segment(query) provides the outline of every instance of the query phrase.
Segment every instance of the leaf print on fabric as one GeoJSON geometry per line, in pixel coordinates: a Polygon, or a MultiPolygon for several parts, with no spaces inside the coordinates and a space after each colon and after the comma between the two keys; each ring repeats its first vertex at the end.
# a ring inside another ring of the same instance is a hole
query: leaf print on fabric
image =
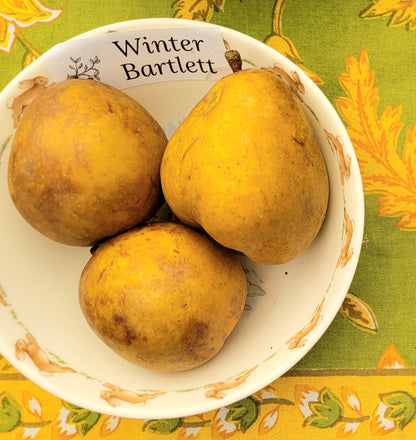
{"type": "Polygon", "coordinates": [[[376,333],[378,330],[378,325],[375,314],[370,306],[363,300],[356,295],[350,292],[348,292],[346,296],[340,309],[340,315],[352,324],[352,325],[361,330],[366,331],[372,333],[376,333]]]}
{"type": "Polygon", "coordinates": [[[370,431],[372,435],[377,436],[385,436],[391,433],[396,430],[396,427],[394,421],[387,419],[384,415],[388,407],[381,401],[374,410],[370,420],[370,431]]]}
{"type": "Polygon", "coordinates": [[[22,30],[33,26],[40,23],[50,23],[57,19],[63,12],[65,8],[52,8],[48,7],[39,0],[0,0],[0,53],[10,54],[15,41],[18,40],[23,46],[25,50],[22,61],[22,68],[26,67],[29,63],[40,56],[41,54],[25,36],[22,30]]]}
{"type": "Polygon", "coordinates": [[[200,436],[203,431],[203,428],[211,426],[211,420],[206,420],[204,414],[200,414],[198,415],[192,416],[185,418],[181,417],[177,418],[163,419],[150,419],[145,422],[142,428],[142,432],[148,431],[160,434],[170,434],[177,431],[177,439],[186,440],[194,440],[201,437],[200,436]]]}
{"type": "Polygon", "coordinates": [[[10,432],[19,425],[21,421],[21,417],[20,406],[16,400],[6,392],[2,392],[0,395],[0,433],[10,432]]]}
{"type": "Polygon", "coordinates": [[[259,407],[258,402],[251,397],[248,397],[226,407],[229,409],[228,417],[228,421],[229,420],[237,425],[239,431],[245,433],[252,424],[256,421],[259,414],[259,407]]]}
{"type": "Polygon", "coordinates": [[[63,11],[63,9],[56,9],[50,8],[38,0],[25,0],[21,1],[13,0],[0,0],[0,16],[6,20],[15,24],[21,27],[30,27],[35,24],[41,22],[49,22],[57,18],[63,11]]]}
{"type": "Polygon", "coordinates": [[[109,415],[111,416],[105,416],[100,428],[100,435],[101,437],[105,437],[109,436],[114,433],[119,426],[121,422],[121,418],[117,416],[113,416],[109,415]]]}
{"type": "Polygon", "coordinates": [[[341,396],[343,401],[347,406],[349,408],[361,416],[363,415],[361,409],[361,402],[359,396],[354,391],[347,387],[343,386],[341,390],[341,396]]]}
{"type": "Polygon", "coordinates": [[[375,71],[370,69],[367,51],[363,47],[358,58],[348,57],[346,61],[347,65],[347,73],[338,76],[339,82],[348,97],[338,97],[337,102],[337,109],[347,125],[347,131],[354,146],[360,168],[365,194],[383,194],[376,202],[382,206],[376,213],[380,216],[398,218],[396,227],[403,230],[416,230],[416,121],[412,129],[407,129],[402,154],[398,151],[398,137],[404,125],[400,120],[401,106],[393,108],[388,104],[379,117],[377,113],[377,106],[381,98],[378,94],[378,89],[375,85],[375,71]]]}
{"type": "Polygon", "coordinates": [[[294,390],[295,398],[295,403],[300,412],[305,419],[313,414],[311,409],[309,405],[310,402],[317,401],[319,397],[319,390],[313,387],[306,385],[296,385],[294,390]]]}
{"type": "Polygon", "coordinates": [[[78,435],[78,431],[76,425],[68,423],[67,420],[71,410],[66,407],[67,406],[62,406],[57,417],[54,421],[51,428],[52,439],[63,440],[70,440],[78,435]]]}
{"type": "Polygon", "coordinates": [[[172,6],[176,11],[174,18],[192,19],[193,20],[209,22],[212,17],[214,12],[218,12],[223,11],[225,0],[176,0],[172,6]]]}
{"type": "Polygon", "coordinates": [[[296,404],[301,413],[304,418],[303,426],[309,426],[322,429],[327,428],[337,427],[337,437],[348,437],[356,433],[364,423],[368,421],[370,417],[362,414],[361,407],[361,401],[357,393],[345,386],[341,390],[341,399],[326,386],[320,390],[307,385],[295,385],[295,396],[296,404]],[[347,409],[352,410],[354,414],[351,416],[344,414],[347,409]]]}
{"type": "Polygon", "coordinates": [[[211,428],[211,434],[213,439],[227,439],[232,437],[239,432],[236,423],[232,422],[229,417],[230,409],[226,407],[222,407],[215,412],[212,423],[211,428]]]}
{"type": "Polygon", "coordinates": [[[157,433],[167,434],[172,433],[182,426],[183,422],[183,418],[172,418],[168,419],[156,419],[148,420],[144,425],[142,429],[144,431],[148,430],[152,432],[157,433]]]}
{"type": "Polygon", "coordinates": [[[276,406],[276,407],[266,413],[262,418],[259,423],[258,431],[260,435],[264,435],[268,434],[274,429],[277,424],[279,417],[280,410],[280,406],[276,406]]]}
{"type": "Polygon", "coordinates": [[[324,387],[320,392],[317,400],[309,402],[309,406],[312,414],[305,419],[304,426],[313,426],[321,428],[326,428],[334,426],[337,422],[341,421],[343,414],[343,408],[342,404],[335,394],[330,390],[324,387]]]}
{"type": "Polygon", "coordinates": [[[377,369],[406,369],[407,367],[404,361],[398,352],[394,345],[391,345],[385,349],[378,362],[377,369]]]}
{"type": "Polygon", "coordinates": [[[415,398],[408,393],[403,391],[397,391],[380,395],[381,402],[386,406],[384,414],[385,418],[394,422],[399,427],[402,431],[408,423],[414,419],[416,413],[416,409],[415,398]]]}
{"type": "Polygon", "coordinates": [[[373,19],[388,16],[389,18],[387,25],[391,27],[403,26],[404,25],[410,30],[416,29],[416,1],[412,0],[372,0],[372,3],[360,13],[360,17],[366,19],[373,19]]]}
{"type": "Polygon", "coordinates": [[[272,32],[263,42],[283,55],[297,65],[317,84],[324,84],[321,78],[303,65],[304,63],[299,54],[293,42],[282,33],[282,19],[285,0],[276,0],[273,10],[272,25],[272,32]]]}
{"type": "Polygon", "coordinates": [[[71,425],[75,426],[77,432],[85,436],[97,423],[100,419],[101,415],[97,413],[63,401],[64,406],[68,411],[66,415],[66,419],[65,422],[67,425],[71,425]]]}
{"type": "Polygon", "coordinates": [[[360,422],[341,422],[338,427],[336,437],[339,438],[345,438],[350,437],[356,434],[358,430],[362,425],[360,422]]]}
{"type": "Polygon", "coordinates": [[[178,431],[178,433],[177,440],[194,440],[199,439],[203,430],[201,427],[183,426],[178,431]]]}
{"type": "Polygon", "coordinates": [[[42,415],[42,406],[38,398],[35,396],[30,392],[25,390],[22,394],[22,402],[23,406],[28,412],[36,417],[40,420],[43,420],[42,415]]]}

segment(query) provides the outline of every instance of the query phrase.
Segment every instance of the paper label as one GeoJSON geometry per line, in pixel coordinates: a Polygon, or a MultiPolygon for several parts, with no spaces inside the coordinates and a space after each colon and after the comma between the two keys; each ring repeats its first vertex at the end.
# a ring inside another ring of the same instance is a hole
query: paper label
{"type": "Polygon", "coordinates": [[[232,72],[225,57],[226,49],[220,31],[212,28],[205,29],[190,27],[168,28],[145,29],[119,32],[110,32],[97,36],[71,40],[57,45],[48,53],[45,62],[55,81],[61,81],[68,78],[95,79],[121,89],[149,83],[177,80],[216,80],[232,72]]]}

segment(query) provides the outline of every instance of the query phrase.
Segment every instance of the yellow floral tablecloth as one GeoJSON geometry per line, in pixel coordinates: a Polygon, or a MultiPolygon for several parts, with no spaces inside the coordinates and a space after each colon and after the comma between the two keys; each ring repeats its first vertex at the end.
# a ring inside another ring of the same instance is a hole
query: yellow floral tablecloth
{"type": "Polygon", "coordinates": [[[342,307],[333,323],[314,349],[288,373],[257,393],[239,402],[205,414],[168,420],[133,420],[103,415],[69,405],[33,384],[0,357],[0,439],[59,439],[108,437],[112,439],[190,439],[229,438],[300,439],[369,438],[416,439],[416,273],[414,269],[416,237],[416,2],[412,0],[214,0],[124,0],[108,2],[93,0],[0,0],[0,90],[21,70],[53,45],[86,31],[112,22],[151,17],[177,17],[211,22],[238,30],[266,43],[302,67],[319,86],[337,110],[349,133],[359,161],[365,193],[366,221],[363,246],[357,272],[342,307]]]}

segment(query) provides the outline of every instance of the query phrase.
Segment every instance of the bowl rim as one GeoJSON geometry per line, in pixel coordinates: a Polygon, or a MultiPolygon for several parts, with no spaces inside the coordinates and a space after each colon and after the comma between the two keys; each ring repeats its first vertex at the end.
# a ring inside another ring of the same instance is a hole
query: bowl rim
{"type": "MultiPolygon", "coordinates": [[[[354,244],[355,242],[355,252],[349,264],[348,276],[344,276],[342,284],[342,290],[345,294],[339,295],[330,310],[326,310],[325,321],[321,326],[319,332],[315,332],[304,348],[299,350],[282,369],[276,370],[276,374],[265,377],[256,377],[256,381],[249,382],[236,394],[227,395],[222,401],[206,400],[195,405],[186,411],[182,408],[172,408],[159,412],[149,407],[122,407],[105,409],[105,405],[96,404],[89,402],[82,402],[72,394],[72,390],[56,389],[54,382],[42,376],[33,367],[16,363],[11,353],[4,349],[0,340],[1,351],[6,359],[29,379],[48,392],[65,400],[102,414],[109,414],[129,418],[167,418],[188,416],[217,409],[235,402],[253,394],[268,385],[291,369],[318,341],[332,322],[341,306],[355,273],[358,263],[364,232],[364,196],[362,182],[357,161],[352,144],[343,123],[327,97],[317,85],[293,63],[278,52],[261,41],[239,31],[216,24],[176,18],[145,18],[125,21],[109,24],[84,32],[70,39],[81,39],[104,34],[110,30],[123,31],[137,29],[164,28],[173,27],[201,27],[214,28],[234,36],[240,41],[258,45],[266,52],[278,59],[281,59],[299,73],[303,82],[307,84],[309,92],[314,94],[315,98],[319,100],[322,106],[331,110],[332,123],[336,125],[338,131],[342,134],[351,157],[352,165],[356,172],[351,173],[351,178],[357,190],[354,201],[356,208],[354,244]]],[[[7,96],[26,75],[37,67],[49,56],[55,45],[15,76],[0,93],[7,96]]]]}

